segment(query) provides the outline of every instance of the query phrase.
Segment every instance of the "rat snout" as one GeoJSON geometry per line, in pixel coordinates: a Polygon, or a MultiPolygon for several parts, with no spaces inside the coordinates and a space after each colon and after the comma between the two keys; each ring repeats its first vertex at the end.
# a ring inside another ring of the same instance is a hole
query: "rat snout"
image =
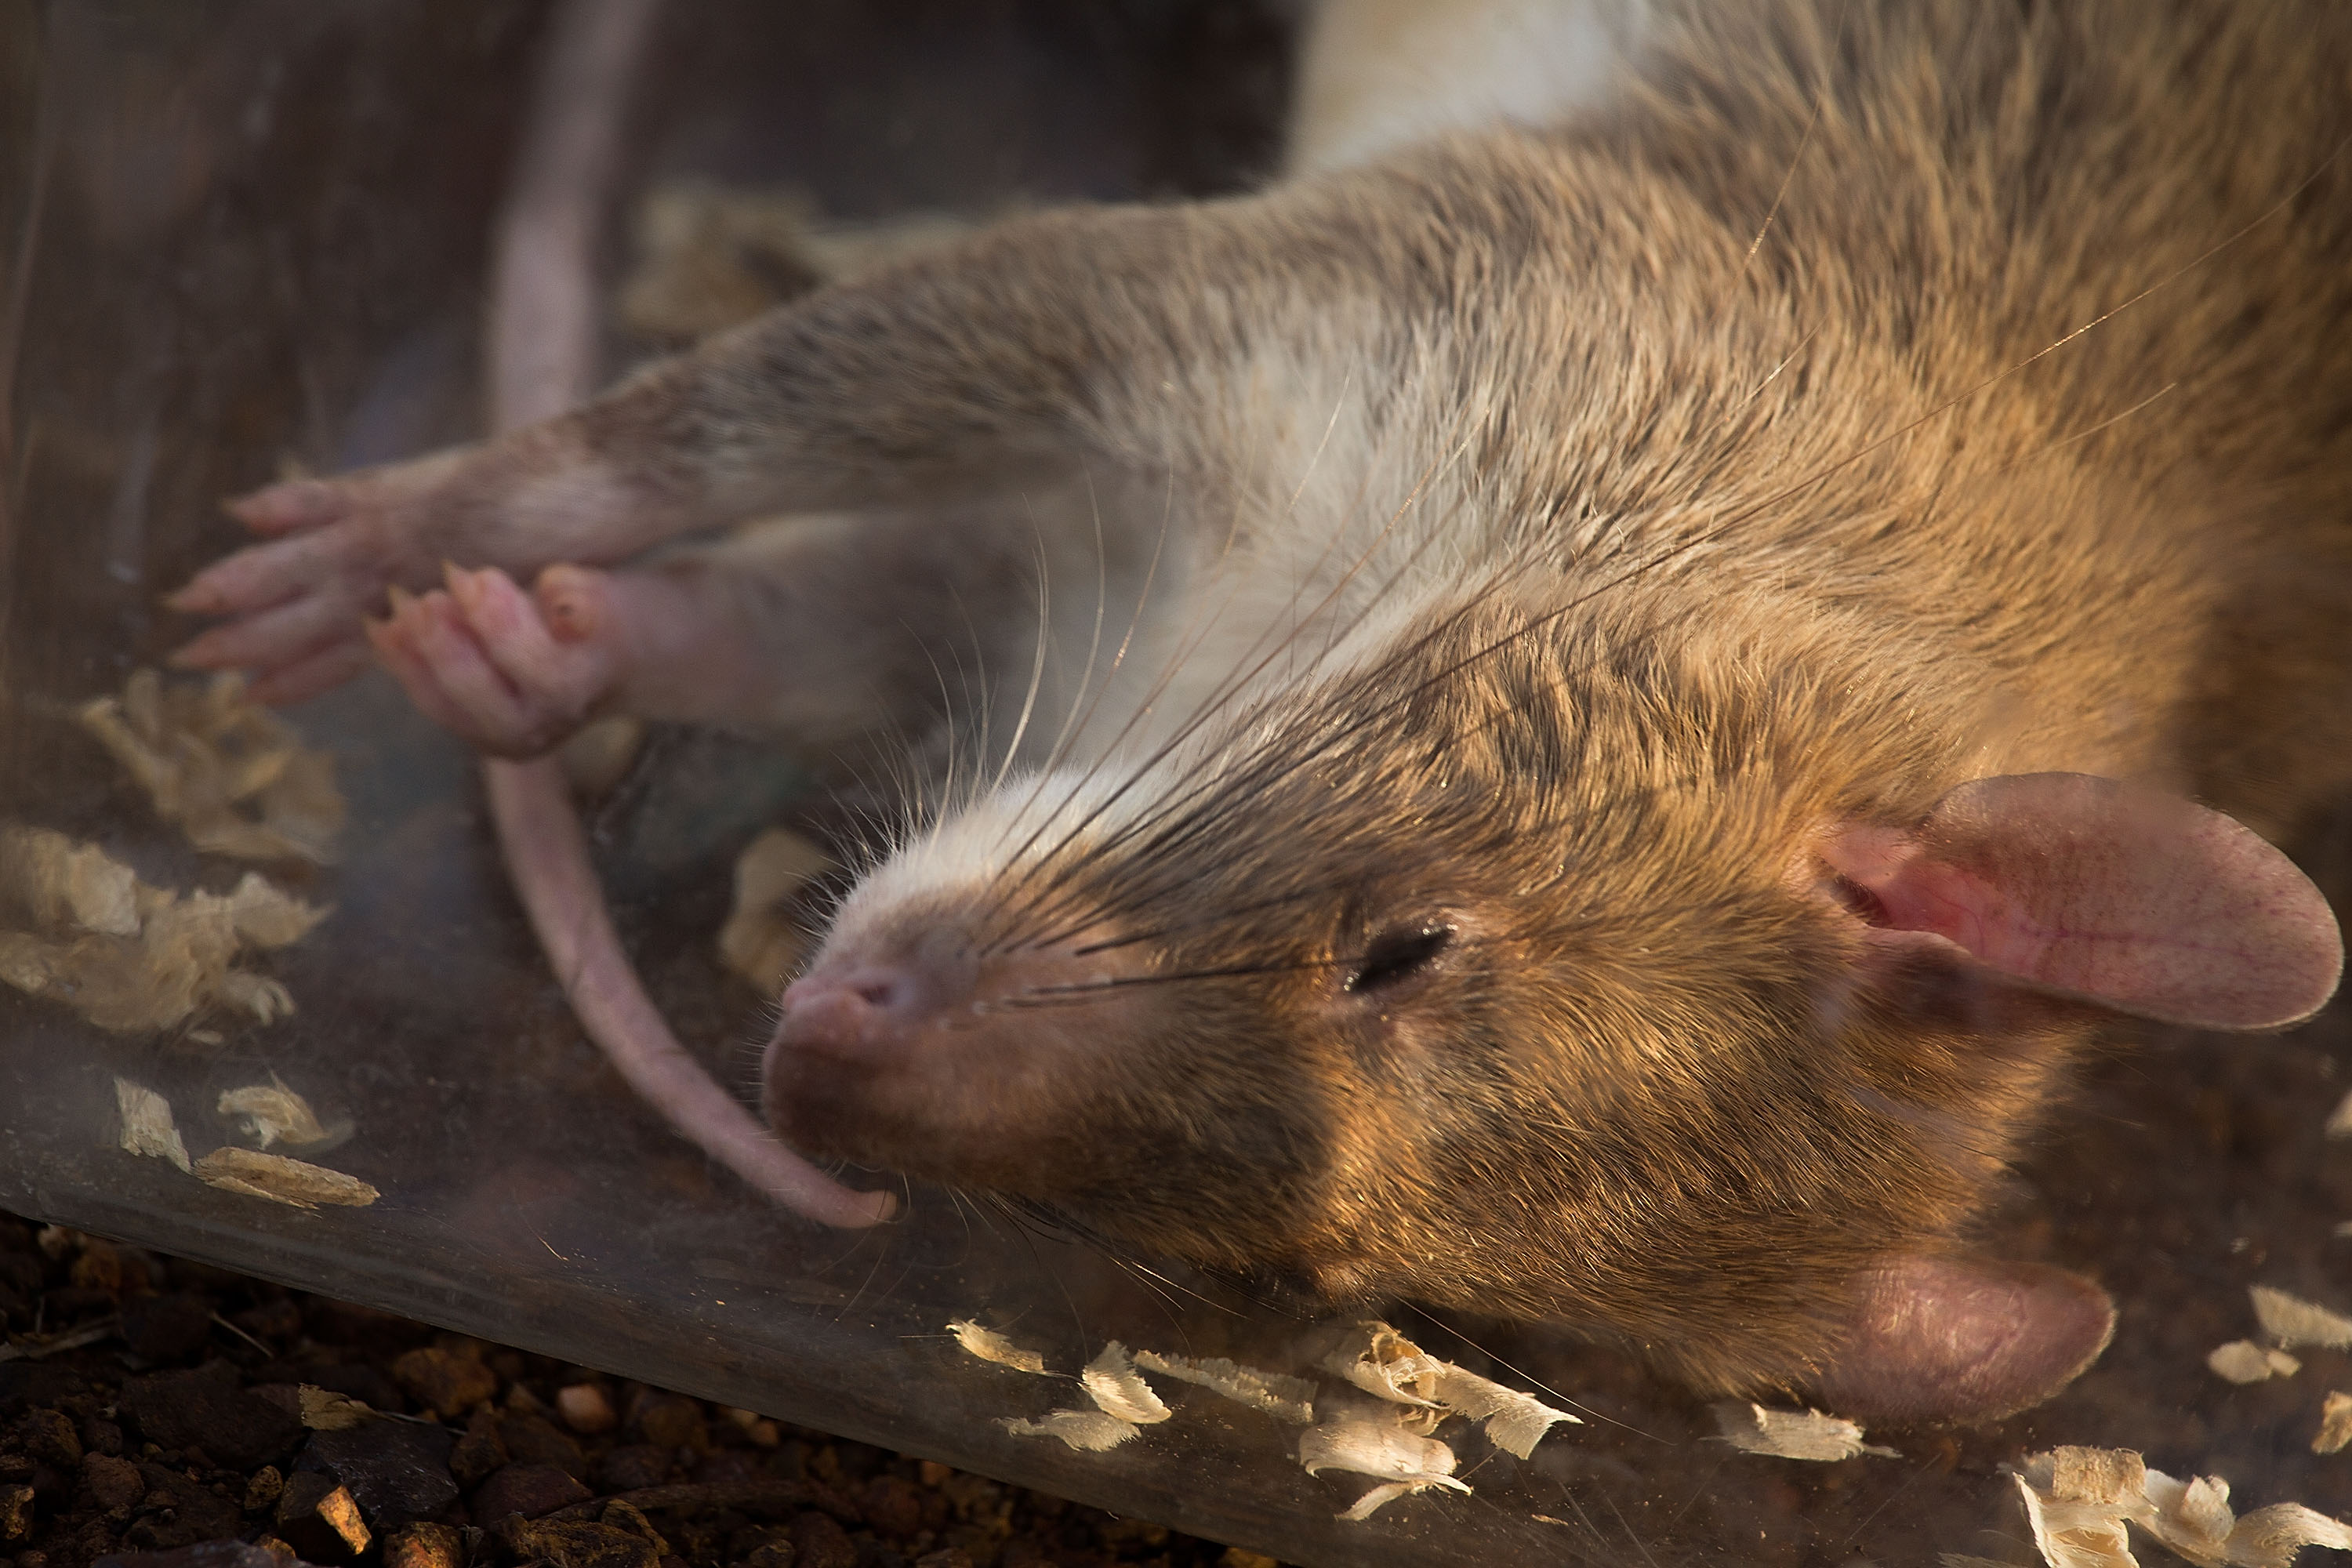
{"type": "Polygon", "coordinates": [[[808,973],[784,992],[781,1022],[764,1057],[763,1103],[772,1127],[794,1149],[895,1168],[909,1174],[1026,1190],[1036,1184],[1039,1138],[1067,1122],[1101,1086],[1105,1061],[1126,1058],[1118,1043],[1138,1028],[1125,991],[1107,984],[1119,973],[1118,959],[1090,952],[1086,936],[1040,950],[988,952],[961,921],[905,917],[836,932],[808,973]]]}
{"type": "Polygon", "coordinates": [[[942,924],[906,941],[877,948],[861,943],[823,954],[815,966],[782,994],[782,1019],[769,1052],[772,1076],[778,1052],[803,1051],[848,1061],[869,1062],[902,1054],[918,1033],[971,1003],[980,970],[970,932],[942,924]]]}

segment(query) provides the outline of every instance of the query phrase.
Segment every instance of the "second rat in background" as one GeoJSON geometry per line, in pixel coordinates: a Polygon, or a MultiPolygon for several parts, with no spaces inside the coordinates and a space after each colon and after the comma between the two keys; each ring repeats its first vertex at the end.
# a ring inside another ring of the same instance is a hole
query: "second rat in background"
{"type": "Polygon", "coordinates": [[[1851,1414],[1988,1415],[2045,1398],[2098,1352],[2113,1310],[2091,1281],[1971,1255],[1965,1234],[2084,1045],[2116,1015],[2225,1029],[2282,1026],[2327,1000],[2342,952],[2326,901],[2273,845],[2352,783],[2352,28],[2332,7],[1846,5],[1643,7],[1638,26],[1579,5],[1331,6],[1316,24],[1294,176],[1249,199],[1029,216],[817,295],[642,373],[578,412],[475,447],[247,498],[238,514],[269,538],[201,574],[177,605],[231,618],[184,651],[188,663],[257,668],[263,696],[304,696],[364,664],[368,636],[425,710],[493,752],[531,754],[600,711],[775,723],[828,738],[932,717],[901,681],[931,604],[977,605],[990,668],[917,823],[849,895],[769,1048],[767,1109],[793,1145],[1052,1207],[1135,1247],[1349,1302],[1402,1297],[1613,1338],[1705,1390],[1801,1388],[1851,1414]],[[623,566],[657,542],[774,512],[803,518],[751,548],[623,566]],[[1044,582],[1002,570],[1028,536],[1044,582]]]}

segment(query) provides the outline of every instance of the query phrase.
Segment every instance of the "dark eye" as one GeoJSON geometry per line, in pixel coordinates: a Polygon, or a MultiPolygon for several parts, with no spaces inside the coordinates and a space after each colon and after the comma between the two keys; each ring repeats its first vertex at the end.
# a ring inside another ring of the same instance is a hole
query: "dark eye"
{"type": "Polygon", "coordinates": [[[1366,994],[1394,986],[1423,971],[1454,941],[1454,927],[1431,923],[1389,928],[1374,937],[1344,985],[1350,993],[1366,994]]]}

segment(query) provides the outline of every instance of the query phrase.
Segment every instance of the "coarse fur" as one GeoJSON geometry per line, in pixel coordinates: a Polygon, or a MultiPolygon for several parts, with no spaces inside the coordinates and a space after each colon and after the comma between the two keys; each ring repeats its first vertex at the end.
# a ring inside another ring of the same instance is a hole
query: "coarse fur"
{"type": "MultiPolygon", "coordinates": [[[[192,644],[192,663],[259,665],[283,697],[341,677],[385,584],[427,586],[444,558],[525,574],[772,511],[1012,517],[1104,562],[1100,582],[1000,626],[987,746],[1030,765],[964,769],[949,805],[851,896],[770,1058],[770,1113],[793,1144],[1066,1209],[1105,1234],[1212,1268],[1281,1275],[1336,1301],[1399,1296],[1613,1335],[1709,1390],[1801,1384],[1837,1361],[1870,1271],[1958,1237],[2103,1015],[2081,996],[1994,982],[1940,951],[1875,946],[1873,900],[1822,860],[1844,831],[1909,832],[1974,780],[2092,773],[2189,796],[2283,838],[2352,780],[2352,26],[2330,5],[1791,4],[1649,15],[1621,91],[1550,125],[1462,133],[1232,201],[1030,216],[816,296],[646,372],[576,414],[478,448],[248,500],[247,520],[284,537],[213,567],[178,602],[245,617],[192,644]],[[1032,635],[1054,674],[1024,702],[1032,635]]],[[[565,663],[507,661],[472,602],[410,601],[377,645],[432,711],[493,749],[536,751],[593,710],[664,707],[627,652],[632,574],[582,574],[539,598],[565,663]]],[[[896,614],[880,576],[782,635],[831,647],[896,614]]]]}

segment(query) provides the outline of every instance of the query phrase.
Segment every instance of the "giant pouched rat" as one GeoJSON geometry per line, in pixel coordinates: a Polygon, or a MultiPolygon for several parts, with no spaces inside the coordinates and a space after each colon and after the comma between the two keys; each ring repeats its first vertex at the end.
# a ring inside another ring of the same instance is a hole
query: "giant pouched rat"
{"type": "Polygon", "coordinates": [[[2352,24],[2326,4],[1589,5],[1331,5],[1306,64],[1299,168],[1255,197],[1027,216],[805,300],[640,373],[580,410],[473,447],[247,497],[235,510],[267,540],[205,571],[173,602],[230,619],[183,650],[190,665],[251,667],[270,699],[322,690],[377,653],[429,713],[493,753],[532,754],[600,711],[781,724],[835,739],[929,719],[918,668],[952,603],[991,664],[919,817],[842,904],[767,1053],[766,1109],[790,1144],[1049,1206],[1136,1247],[1349,1300],[1401,1296],[1613,1336],[1704,1389],[1808,1388],[1856,1414],[1990,1415],[2046,1396],[2099,1351],[2113,1308],[2088,1280],[1973,1257],[1959,1239],[2081,1047],[2116,1014],[2225,1029],[2291,1024],[2333,992],[2341,946],[2326,901],[2271,845],[2352,779],[2352,24]],[[621,566],[661,542],[765,514],[794,514],[751,546],[621,566]]]}

